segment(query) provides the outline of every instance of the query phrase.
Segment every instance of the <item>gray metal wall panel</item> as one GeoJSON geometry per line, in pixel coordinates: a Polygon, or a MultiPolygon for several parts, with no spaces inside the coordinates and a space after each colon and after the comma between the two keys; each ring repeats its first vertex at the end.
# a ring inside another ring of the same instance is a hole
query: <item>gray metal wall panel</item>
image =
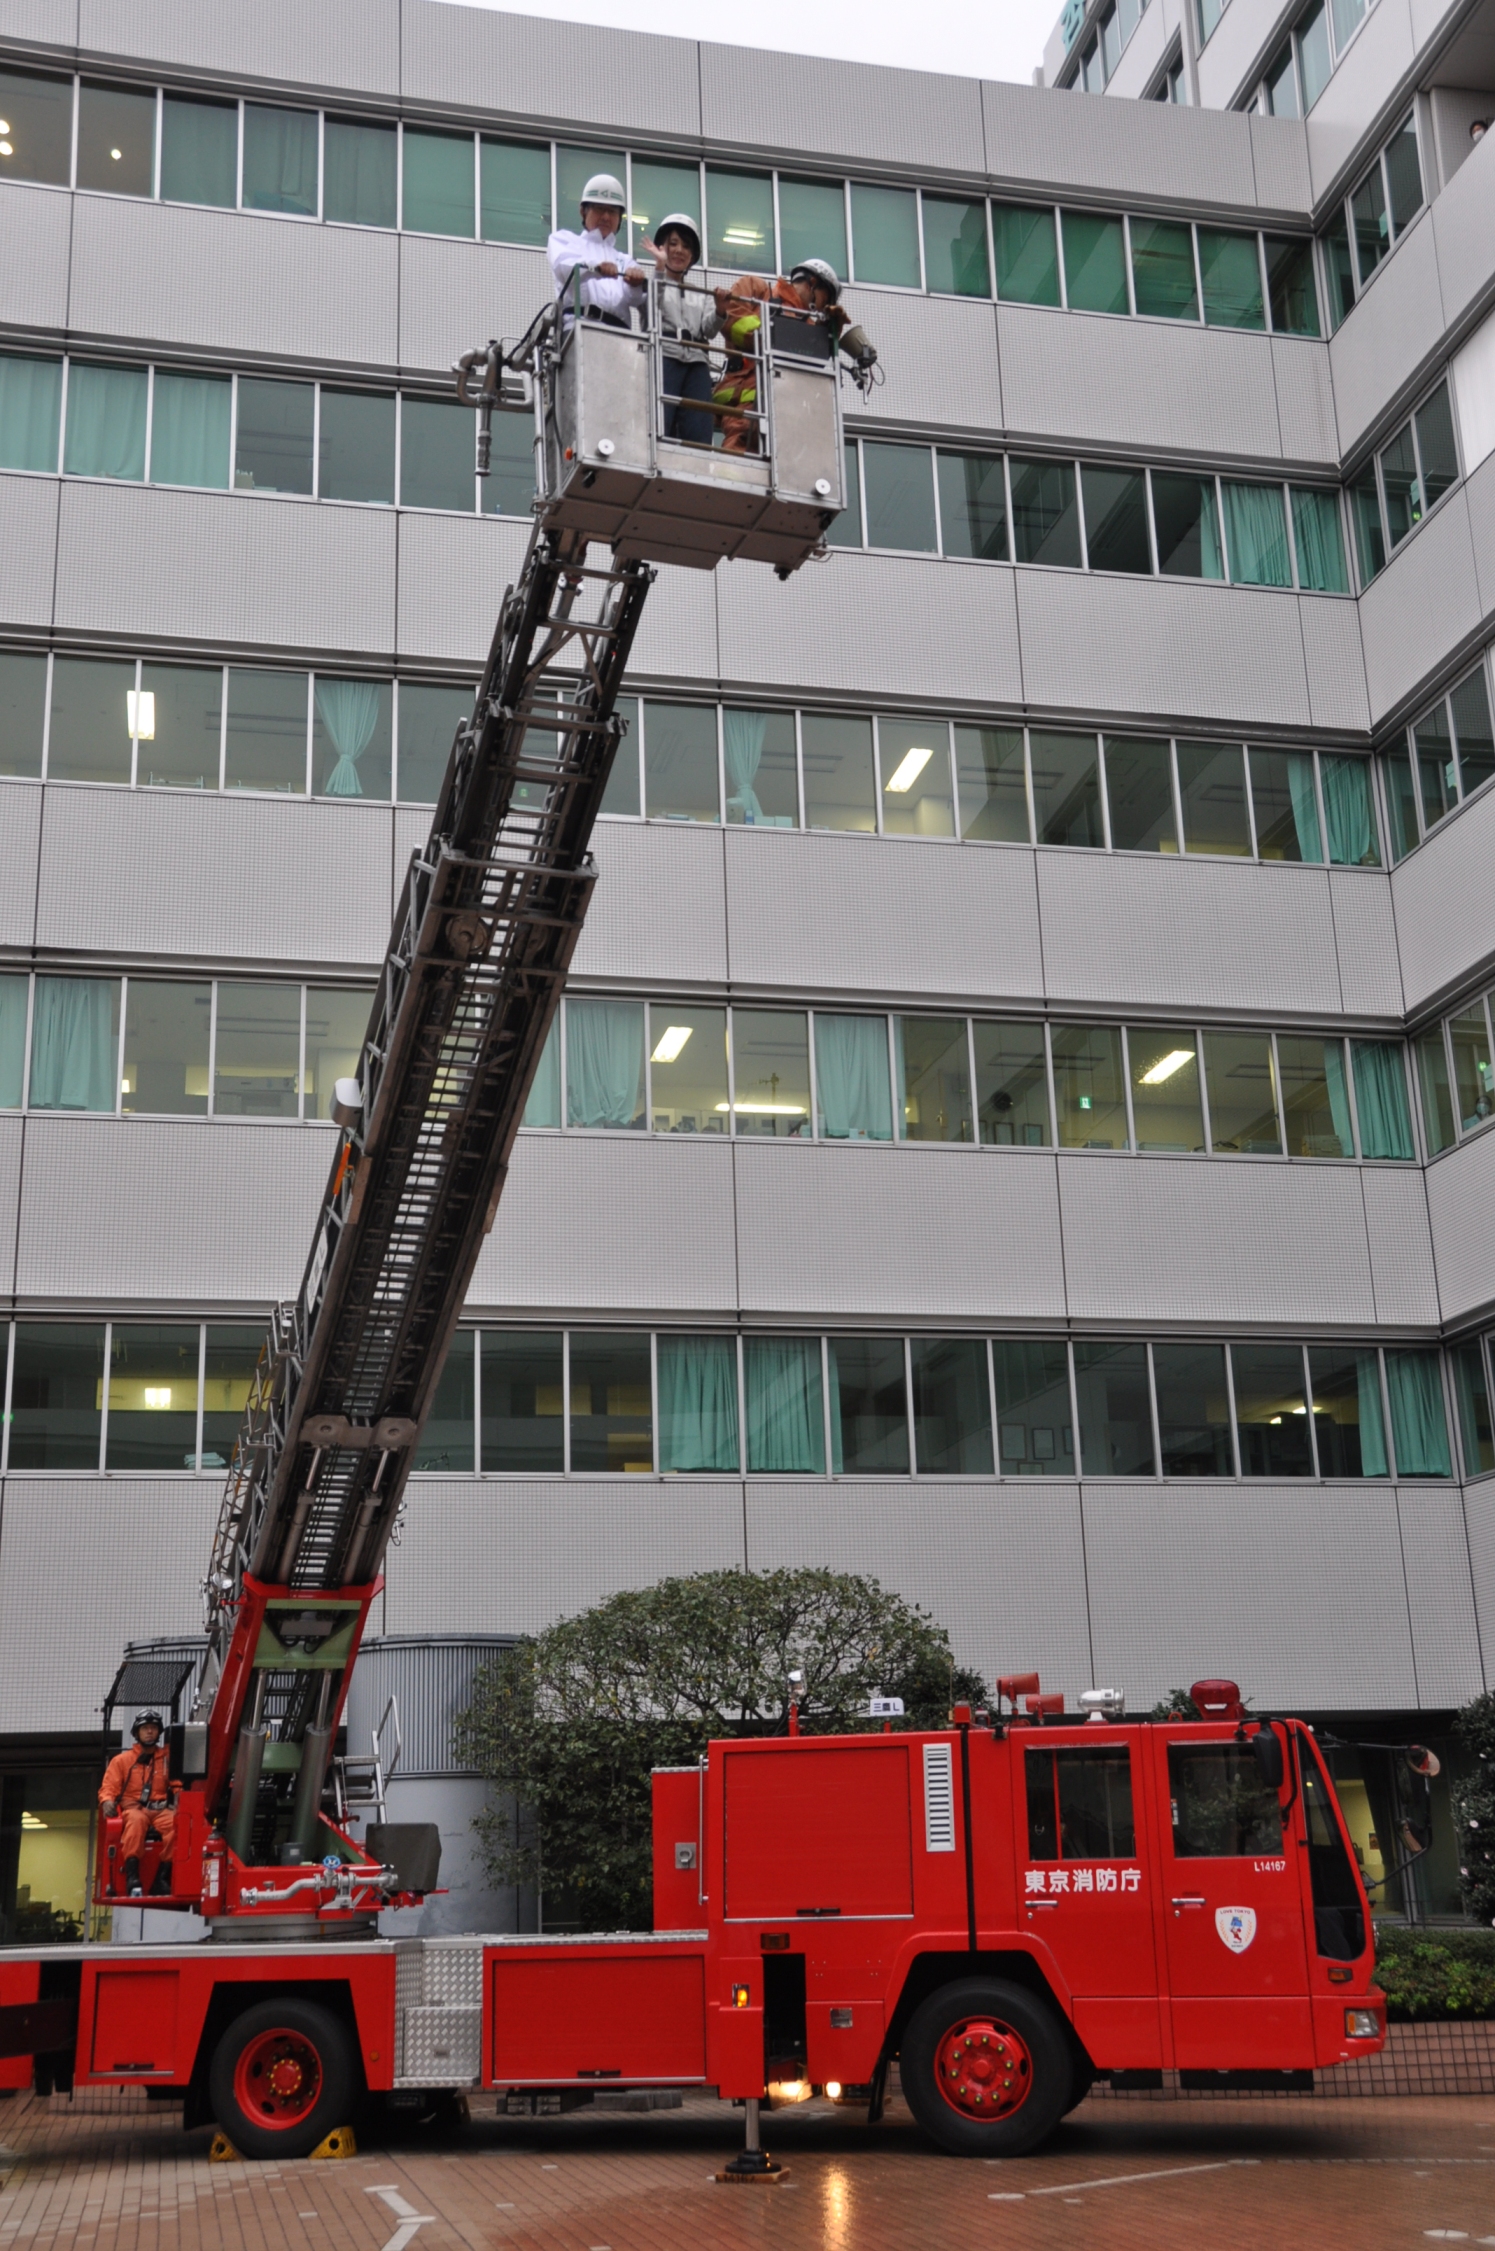
{"type": "Polygon", "coordinates": [[[41,786],[23,781],[9,781],[0,800],[0,896],[0,946],[28,949],[33,942],[36,916],[38,865],[43,793],[41,786]]]}
{"type": "Polygon", "coordinates": [[[77,36],[78,0],[5,0],[0,13],[0,36],[16,42],[65,48],[75,45],[77,36]]]}
{"type": "Polygon", "coordinates": [[[388,807],[210,793],[84,788],[58,784],[45,791],[35,942],[44,948],[195,965],[209,961],[261,972],[269,963],[372,969],[382,958],[389,927],[388,880],[391,817],[388,807]]]}
{"type": "MultiPolygon", "coordinates": [[[[720,675],[727,685],[749,690],[766,679],[823,696],[839,692],[907,699],[912,689],[925,698],[986,711],[994,704],[1020,705],[1023,697],[1013,582],[1016,574],[1004,566],[836,551],[824,567],[806,567],[787,588],[760,566],[737,572],[724,584],[719,605],[720,675]]],[[[651,612],[639,640],[654,648],[663,629],[651,612]]],[[[671,668],[689,674],[688,663],[671,668]]]]}
{"type": "Polygon", "coordinates": [[[1197,57],[1200,107],[1223,112],[1231,109],[1259,51],[1264,26],[1260,9],[1226,7],[1197,57]]]}
{"type": "Polygon", "coordinates": [[[57,625],[142,640],[201,641],[220,649],[317,651],[331,657],[390,653],[394,644],[394,513],[262,496],[184,492],[98,483],[64,483],[59,513],[57,625]]]}
{"type": "Polygon", "coordinates": [[[398,608],[395,644],[402,659],[453,659],[470,667],[476,681],[488,652],[505,589],[519,576],[529,527],[518,521],[401,511],[398,520],[398,608]]]}
{"type": "Polygon", "coordinates": [[[98,1730],[99,1697],[127,1640],[200,1632],[201,1602],[199,1583],[219,1505],[222,1479],[83,1479],[12,1476],[5,1482],[0,1540],[0,1705],[9,1731],[98,1730]]]}
{"type": "Polygon", "coordinates": [[[83,334],[201,348],[228,355],[248,351],[312,362],[393,368],[398,358],[396,315],[400,243],[393,233],[323,226],[272,216],[184,207],[126,198],[79,195],[76,208],[69,320],[83,334]]]}
{"type": "Polygon", "coordinates": [[[391,852],[388,913],[391,918],[402,889],[412,856],[423,848],[430,834],[434,812],[434,807],[399,807],[394,814],[393,843],[391,852]]]}
{"type": "Polygon", "coordinates": [[[9,474],[0,477],[0,614],[10,626],[50,627],[53,618],[60,491],[59,479],[9,474]]]}
{"type": "Polygon", "coordinates": [[[1295,1016],[1335,1017],[1342,1007],[1327,883],[1322,871],[1252,863],[1072,850],[1037,853],[1043,956],[1049,998],[1070,1004],[1109,1003],[1144,1012],[1194,1008],[1235,1010],[1285,1021],[1295,1016]]]}
{"type": "Polygon", "coordinates": [[[445,375],[459,355],[485,343],[490,335],[517,339],[554,289],[542,252],[408,234],[399,240],[399,304],[398,359],[403,368],[433,371],[445,375]]]}
{"type": "Polygon", "coordinates": [[[1346,454],[1353,450],[1384,411],[1388,401],[1410,380],[1446,327],[1434,230],[1425,215],[1417,221],[1329,343],[1340,443],[1346,454]]]}
{"type": "Polygon", "coordinates": [[[1289,460],[1324,464],[1338,470],[1339,447],[1329,355],[1326,345],[1308,339],[1274,335],[1269,341],[1275,378],[1282,454],[1289,460]]]}
{"type": "Polygon", "coordinates": [[[1053,1156],[1034,1151],[781,1143],[756,1146],[744,1141],[735,1149],[741,1302],[748,1313],[795,1319],[890,1317],[901,1320],[1055,1319],[1065,1311],[1053,1156]]]}
{"type": "Polygon", "coordinates": [[[1058,1158],[1067,1286],[1073,1318],[1173,1325],[1198,1321],[1308,1329],[1372,1324],[1377,1314],[1357,1167],[1338,1164],[1291,1164],[1284,1161],[1105,1156],[1075,1153],[1058,1158]]]}
{"type": "Polygon", "coordinates": [[[1391,873],[1399,957],[1408,1013],[1419,1014],[1492,961],[1495,945],[1488,918],[1489,871],[1495,851],[1495,794],[1487,792],[1464,806],[1391,873]]]}
{"type": "MultiPolygon", "coordinates": [[[[716,574],[662,565],[634,641],[630,667],[632,677],[678,680],[697,685],[714,681],[721,672],[719,606],[716,574]]],[[[729,584],[731,601],[743,605],[750,593],[786,591],[765,566],[744,563],[742,575],[732,570],[729,584]]],[[[789,607],[799,616],[808,580],[821,580],[820,571],[796,577],[789,607]]],[[[756,670],[752,678],[759,683],[766,675],[756,670]]]]}
{"type": "Polygon", "coordinates": [[[1468,489],[1451,492],[1436,513],[1407,540],[1359,601],[1373,727],[1379,728],[1419,692],[1422,684],[1479,625],[1483,610],[1477,585],[1468,489]]]}
{"type": "Polygon", "coordinates": [[[394,95],[397,91],[399,0],[324,0],[313,10],[295,0],[260,0],[252,10],[202,6],[198,0],[142,0],[130,10],[128,35],[123,39],[120,13],[110,0],[80,0],[78,38],[85,52],[155,60],[178,70],[207,74],[220,73],[310,87],[345,88],[394,95]]]}
{"type": "Polygon", "coordinates": [[[1055,1479],[1021,1493],[1010,1487],[922,1481],[912,1493],[905,1484],[841,1479],[830,1487],[753,1479],[746,1486],[747,1565],[751,1569],[818,1567],[865,1573],[908,1600],[920,1604],[948,1630],[956,1662],[979,1671],[989,1682],[1001,1671],[1038,1670],[1046,1690],[1063,1689],[1069,1702],[1091,1682],[1078,1488],[1055,1479]]]}
{"type": "Polygon", "coordinates": [[[1469,305],[1486,295],[1495,276],[1495,232],[1490,225],[1490,212],[1495,193],[1495,151],[1488,145],[1489,136],[1470,152],[1431,207],[1443,306],[1449,323],[1455,322],[1469,305]]]}
{"type": "Polygon", "coordinates": [[[846,293],[852,317],[864,326],[878,348],[887,381],[864,402],[847,392],[844,405],[861,419],[901,421],[909,425],[995,433],[1005,427],[994,309],[990,303],[924,296],[888,289],[858,288],[846,293]]]}
{"type": "Polygon", "coordinates": [[[1203,1483],[1144,1486],[1091,1482],[1083,1490],[1092,1629],[1099,1679],[1124,1687],[1132,1710],[1142,1709],[1193,1677],[1229,1676],[1264,1708],[1335,1710],[1417,1706],[1417,1695],[1394,1493],[1361,1485],[1308,1490],[1252,1485],[1249,1496],[1203,1483]],[[1253,1536],[1241,1540],[1242,1517],[1248,1511],[1253,1536]],[[1333,1585],[1336,1600],[1326,1605],[1323,1589],[1333,1585]]]}
{"type": "Polygon", "coordinates": [[[1490,455],[1469,477],[1464,488],[1475,555],[1475,573],[1482,617],[1488,622],[1495,614],[1495,455],[1490,455]]]}
{"type": "Polygon", "coordinates": [[[1483,1690],[1484,1682],[1469,1547],[1461,1491],[1422,1484],[1397,1488],[1419,1708],[1458,1707],[1483,1690]]]}
{"type": "Polygon", "coordinates": [[[700,131],[696,43],[588,24],[583,33],[568,23],[425,0],[403,0],[401,42],[402,89],[407,100],[505,116],[568,120],[568,138],[582,138],[571,121],[597,121],[606,147],[632,129],[693,136],[700,131]]]}
{"type": "Polygon", "coordinates": [[[1314,727],[1365,734],[1370,728],[1370,710],[1359,603],[1331,596],[1300,595],[1298,605],[1307,669],[1309,705],[1314,727]]]}
{"type": "Polygon", "coordinates": [[[898,163],[916,167],[925,178],[938,168],[978,175],[985,164],[980,87],[970,78],[841,62],[805,55],[766,53],[753,48],[703,43],[700,48],[701,132],[709,139],[767,149],[810,153],[817,163],[838,156],[876,169],[898,163]]]}
{"type": "Polygon", "coordinates": [[[17,1254],[17,1291],[37,1299],[87,1300],[117,1308],[184,1301],[209,1306],[261,1305],[293,1295],[303,1273],[315,1212],[335,1151],[335,1136],[329,1129],[199,1120],[159,1121],[34,1115],[28,1118],[17,1254]]]}
{"type": "Polygon", "coordinates": [[[593,850],[600,875],[573,966],[576,977],[642,981],[652,987],[671,983],[681,988],[724,985],[729,973],[722,831],[706,827],[608,821],[594,831],[593,850]]]}
{"type": "Polygon", "coordinates": [[[6,279],[0,313],[6,327],[56,333],[67,326],[72,199],[59,190],[7,182],[0,198],[0,266],[6,279]]]}
{"type": "Polygon", "coordinates": [[[1308,214],[1313,202],[1306,138],[1302,124],[1295,120],[1251,116],[1248,120],[1258,204],[1265,210],[1308,214]]]}
{"type": "Polygon", "coordinates": [[[1396,947],[1396,925],[1389,877],[1377,870],[1330,868],[1328,878],[1343,1007],[1348,1014],[1398,1019],[1405,1013],[1396,947]]]}
{"type": "Polygon", "coordinates": [[[1025,688],[1033,706],[1141,716],[1152,722],[1309,725],[1310,716],[1303,644],[1294,595],[1173,580],[1151,581],[1056,570],[1030,569],[1014,572],[1025,688]]]}
{"type": "Polygon", "coordinates": [[[1464,1487],[1464,1511],[1467,1524],[1476,1609],[1484,1658],[1486,1687],[1495,1681],[1495,1479],[1485,1478],[1464,1487]]]}
{"type": "Polygon", "coordinates": [[[1277,461],[1282,450],[1270,338],[1179,323],[1064,312],[1047,308],[1002,304],[997,315],[1007,427],[1015,436],[1155,449],[1219,460],[1277,461]]]}
{"type": "Polygon", "coordinates": [[[613,1315],[635,1321],[673,1312],[732,1316],[737,1297],[730,1146],[714,1137],[648,1137],[626,1134],[562,1135],[536,1132],[519,1137],[498,1219],[480,1257],[469,1295],[470,1307],[510,1314],[521,1309],[613,1315]]]}
{"type": "Polygon", "coordinates": [[[1245,117],[1195,109],[1183,110],[1122,100],[1076,101],[1066,94],[983,80],[981,90],[986,126],[987,166],[994,178],[1016,186],[1043,184],[1070,198],[1091,191],[1134,203],[1151,200],[1250,210],[1257,200],[1249,128],[1245,117]]]}
{"type": "Polygon", "coordinates": [[[1337,182],[1345,166],[1371,156],[1374,144],[1367,145],[1367,129],[1413,66],[1416,52],[1408,0],[1391,0],[1391,4],[1374,8],[1330,78],[1307,123],[1307,138],[1315,200],[1320,200],[1337,182]]]}
{"type": "Polygon", "coordinates": [[[1360,1173],[1377,1320],[1385,1324],[1417,1326],[1432,1331],[1439,1322],[1439,1293],[1429,1223],[1423,1172],[1414,1166],[1362,1165],[1360,1173]]]}
{"type": "Polygon", "coordinates": [[[623,1589],[647,1587],[667,1575],[743,1566],[742,1494],[736,1482],[635,1477],[591,1482],[462,1481],[421,1483],[401,1545],[388,1556],[384,1632],[534,1632],[623,1589]]]}
{"type": "Polygon", "coordinates": [[[0,1244],[0,1291],[13,1292],[15,1285],[15,1249],[21,1164],[24,1146],[24,1126],[20,1116],[10,1115],[0,1119],[0,1228],[5,1231],[0,1244]]]}
{"type": "Polygon", "coordinates": [[[725,837],[731,977],[739,987],[780,986],[833,993],[869,992],[884,998],[1039,1001],[1044,989],[1032,853],[1025,848],[932,845],[916,841],[729,829],[725,837]]]}
{"type": "Polygon", "coordinates": [[[1428,1167],[1424,1176],[1438,1299],[1444,1322],[1464,1321],[1488,1308],[1495,1296],[1495,1141],[1488,1132],[1442,1156],[1428,1167]]]}

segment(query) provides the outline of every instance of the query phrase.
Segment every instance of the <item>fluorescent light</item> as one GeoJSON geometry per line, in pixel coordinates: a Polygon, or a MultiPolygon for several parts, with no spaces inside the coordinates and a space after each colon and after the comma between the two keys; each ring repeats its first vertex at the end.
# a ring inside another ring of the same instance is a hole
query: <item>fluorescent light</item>
{"type": "Polygon", "coordinates": [[[908,750],[885,784],[885,792],[904,793],[908,791],[933,755],[931,748],[916,747],[908,750]]]}
{"type": "Polygon", "coordinates": [[[0,135],[9,135],[11,131],[11,127],[8,121],[0,117],[0,135]]]}
{"type": "Polygon", "coordinates": [[[120,161],[122,158],[122,150],[118,148],[111,148],[110,153],[112,161],[120,161]]]}
{"type": "Polygon", "coordinates": [[[1175,1049],[1166,1054],[1141,1076],[1139,1084],[1151,1086],[1162,1084],[1182,1068],[1196,1060],[1194,1050],[1175,1049]]]}
{"type": "Polygon", "coordinates": [[[23,1809],[21,1820],[22,1830],[37,1831],[45,1831],[48,1825],[34,1814],[23,1809]]]}
{"type": "Polygon", "coordinates": [[[740,1101],[730,1105],[725,1102],[716,1103],[715,1110],[719,1113],[725,1113],[730,1107],[734,1112],[761,1115],[792,1116],[799,1117],[807,1114],[804,1106],[797,1105],[746,1101],[740,1101]]]}
{"type": "Polygon", "coordinates": [[[765,239],[762,231],[741,227],[724,229],[723,240],[738,245],[752,247],[760,247],[765,239]]]}
{"type": "Polygon", "coordinates": [[[692,1035],[693,1028],[677,1025],[669,1025],[664,1031],[651,1055],[651,1062],[664,1064],[671,1063],[677,1059],[692,1035]]]}
{"type": "Polygon", "coordinates": [[[146,1386],[143,1393],[145,1407],[149,1409],[166,1409],[171,1406],[172,1392],[169,1386],[160,1387],[146,1386]]]}
{"type": "Polygon", "coordinates": [[[0,156],[9,157],[14,153],[13,147],[11,143],[8,139],[0,139],[0,156]]]}
{"type": "Polygon", "coordinates": [[[154,691],[138,691],[126,690],[127,714],[127,731],[141,741],[155,740],[155,708],[156,700],[154,691]]]}

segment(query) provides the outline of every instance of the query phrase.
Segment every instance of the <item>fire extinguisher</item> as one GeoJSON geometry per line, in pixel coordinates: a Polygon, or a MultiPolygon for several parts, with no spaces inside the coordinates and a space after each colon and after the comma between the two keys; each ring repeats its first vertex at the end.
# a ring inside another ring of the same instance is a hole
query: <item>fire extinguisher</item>
{"type": "Polygon", "coordinates": [[[203,1914],[210,1915],[221,1906],[225,1848],[223,1838],[215,1832],[209,1835],[203,1847],[201,1896],[203,1914]]]}

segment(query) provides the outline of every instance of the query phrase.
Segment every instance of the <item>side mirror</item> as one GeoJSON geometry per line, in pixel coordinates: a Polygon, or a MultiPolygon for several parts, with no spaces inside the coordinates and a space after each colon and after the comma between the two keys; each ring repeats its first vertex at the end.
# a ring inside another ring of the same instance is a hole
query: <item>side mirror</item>
{"type": "Polygon", "coordinates": [[[1285,1771],[1282,1741],[1270,1726],[1264,1725],[1251,1740],[1253,1752],[1263,1786],[1276,1794],[1282,1789],[1285,1771]]]}

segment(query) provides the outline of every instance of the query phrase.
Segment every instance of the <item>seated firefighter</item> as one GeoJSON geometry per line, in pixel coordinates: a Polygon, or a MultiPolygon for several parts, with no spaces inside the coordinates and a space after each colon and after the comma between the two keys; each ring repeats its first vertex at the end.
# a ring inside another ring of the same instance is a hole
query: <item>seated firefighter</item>
{"type": "Polygon", "coordinates": [[[548,238],[547,256],[568,329],[574,317],[574,302],[579,295],[582,317],[624,328],[631,328],[633,312],[644,303],[645,270],[619,253],[616,239],[624,217],[625,191],[612,175],[595,174],[585,182],[580,201],[582,231],[557,227],[548,238]]]}
{"type": "Polygon", "coordinates": [[[732,409],[723,416],[723,451],[748,454],[761,450],[758,433],[757,342],[765,303],[770,309],[772,348],[777,353],[830,361],[840,347],[866,376],[876,362],[877,353],[863,329],[853,325],[840,301],[841,284],[835,269],[825,260],[810,258],[795,265],[789,276],[770,280],[748,275],[715,291],[722,332],[730,351],[727,366],[713,393],[717,406],[732,409]]]}
{"type": "Polygon", "coordinates": [[[176,1816],[171,1799],[180,1786],[170,1781],[162,1715],[151,1711],[136,1718],[131,1731],[136,1748],[122,1748],[108,1763],[99,1792],[100,1808],[106,1820],[120,1814],[124,1823],[121,1844],[128,1897],[143,1897],[139,1857],[150,1833],[160,1838],[162,1856],[152,1888],[152,1896],[168,1896],[172,1888],[172,1857],[176,1816]]]}

